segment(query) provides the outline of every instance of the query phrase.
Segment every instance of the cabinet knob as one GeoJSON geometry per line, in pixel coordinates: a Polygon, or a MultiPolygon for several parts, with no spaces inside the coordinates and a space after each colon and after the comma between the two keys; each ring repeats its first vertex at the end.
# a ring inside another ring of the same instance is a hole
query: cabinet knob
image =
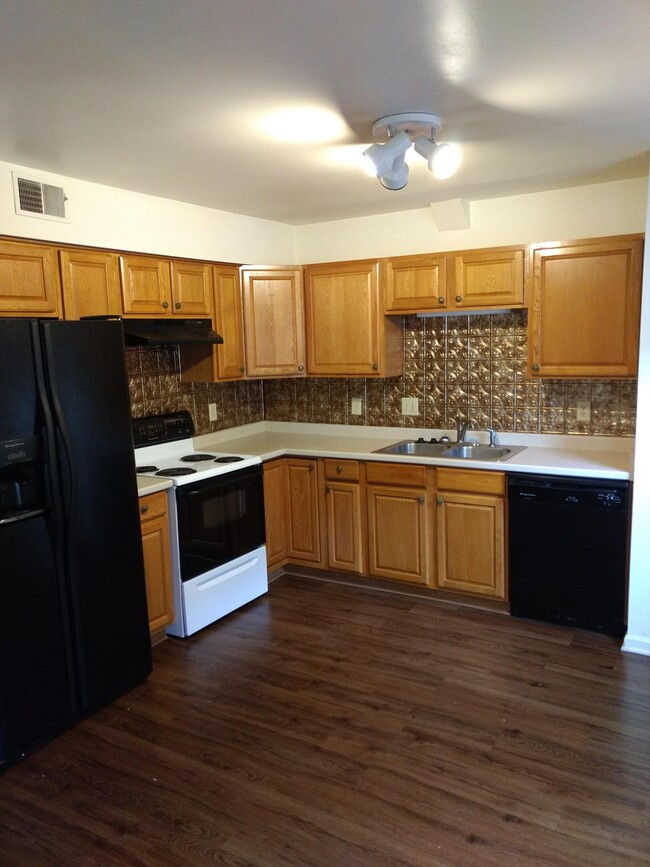
{"type": "Polygon", "coordinates": [[[342,468],[341,466],[337,466],[336,469],[336,473],[339,474],[342,472],[342,468]]]}
{"type": "Polygon", "coordinates": [[[538,364],[533,364],[532,366],[532,370],[535,372],[539,372],[540,368],[540,365],[538,364]]]}
{"type": "Polygon", "coordinates": [[[298,371],[303,371],[304,369],[304,365],[298,365],[298,371]]]}
{"type": "Polygon", "coordinates": [[[167,301],[163,301],[165,302],[162,302],[162,307],[163,309],[167,309],[169,306],[168,302],[167,301]]]}
{"type": "Polygon", "coordinates": [[[180,302],[176,302],[175,305],[175,309],[177,309],[177,310],[181,308],[181,304],[180,302]]]}
{"type": "Polygon", "coordinates": [[[461,303],[463,299],[462,296],[458,295],[455,297],[455,301],[458,303],[461,303]]]}
{"type": "Polygon", "coordinates": [[[308,468],[309,473],[310,472],[313,472],[314,468],[314,465],[312,464],[310,464],[308,468]]]}
{"type": "Polygon", "coordinates": [[[442,498],[437,498],[436,501],[436,503],[438,506],[443,505],[444,501],[442,498]]]}
{"type": "Polygon", "coordinates": [[[443,296],[439,296],[437,300],[440,305],[444,305],[445,301],[445,299],[443,296]]]}
{"type": "Polygon", "coordinates": [[[245,368],[246,367],[242,366],[239,368],[239,372],[243,374],[245,372],[245,368]]]}
{"type": "Polygon", "coordinates": [[[418,499],[418,500],[420,504],[424,504],[425,502],[425,498],[424,496],[420,496],[418,499]]]}
{"type": "Polygon", "coordinates": [[[325,489],[325,493],[328,494],[331,492],[331,488],[328,486],[326,486],[325,489]]]}
{"type": "Polygon", "coordinates": [[[373,363],[372,368],[372,369],[376,371],[379,367],[378,363],[373,363]]]}
{"type": "Polygon", "coordinates": [[[143,505],[142,505],[140,510],[142,514],[148,513],[149,507],[147,504],[145,504],[143,505]]]}

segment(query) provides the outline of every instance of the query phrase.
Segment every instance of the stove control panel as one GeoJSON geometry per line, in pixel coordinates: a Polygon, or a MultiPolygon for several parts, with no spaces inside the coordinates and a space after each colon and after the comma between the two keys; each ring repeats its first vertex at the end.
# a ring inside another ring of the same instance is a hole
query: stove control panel
{"type": "Polygon", "coordinates": [[[132,419],[132,428],[134,444],[136,448],[144,446],[162,444],[188,438],[194,436],[194,427],[191,415],[187,410],[132,419]]]}

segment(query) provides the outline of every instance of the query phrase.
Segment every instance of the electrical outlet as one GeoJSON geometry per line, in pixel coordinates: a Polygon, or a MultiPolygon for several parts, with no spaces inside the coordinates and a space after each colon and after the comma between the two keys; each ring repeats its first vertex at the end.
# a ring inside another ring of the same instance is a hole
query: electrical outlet
{"type": "Polygon", "coordinates": [[[590,422],[591,412],[591,404],[590,400],[578,400],[576,406],[576,418],[577,422],[586,423],[590,422]]]}
{"type": "Polygon", "coordinates": [[[410,416],[419,415],[419,398],[402,398],[402,415],[406,415],[410,416]]]}
{"type": "Polygon", "coordinates": [[[208,405],[209,417],[209,421],[217,421],[217,407],[216,403],[209,403],[208,405]]]}
{"type": "Polygon", "coordinates": [[[362,398],[358,397],[352,397],[351,400],[351,406],[350,411],[351,415],[360,416],[362,413],[362,398]]]}

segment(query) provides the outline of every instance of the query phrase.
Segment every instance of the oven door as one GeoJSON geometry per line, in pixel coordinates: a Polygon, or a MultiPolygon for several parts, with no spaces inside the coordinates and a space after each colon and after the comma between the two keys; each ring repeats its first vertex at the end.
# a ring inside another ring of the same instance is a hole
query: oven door
{"type": "Polygon", "coordinates": [[[265,533],[262,470],[261,464],[253,467],[231,472],[205,480],[180,486],[176,490],[181,581],[185,582],[252,551],[265,543],[265,533]]]}

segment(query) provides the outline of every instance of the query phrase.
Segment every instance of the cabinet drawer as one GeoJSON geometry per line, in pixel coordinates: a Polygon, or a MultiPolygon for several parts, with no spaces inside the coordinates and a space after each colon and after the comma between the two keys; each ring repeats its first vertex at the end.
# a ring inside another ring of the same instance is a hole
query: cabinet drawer
{"type": "Polygon", "coordinates": [[[167,512],[167,494],[163,491],[139,497],[140,517],[141,523],[165,516],[167,512]]]}
{"type": "Polygon", "coordinates": [[[442,490],[489,494],[500,496],[505,496],[505,473],[480,470],[464,470],[441,468],[437,468],[437,489],[442,490]]]}
{"type": "Polygon", "coordinates": [[[395,463],[388,463],[368,462],[366,467],[368,483],[422,487],[426,487],[426,467],[419,465],[415,466],[395,463]]]}
{"type": "Polygon", "coordinates": [[[345,460],[324,459],[325,478],[329,480],[354,481],[359,481],[359,462],[355,460],[345,460]]]}

